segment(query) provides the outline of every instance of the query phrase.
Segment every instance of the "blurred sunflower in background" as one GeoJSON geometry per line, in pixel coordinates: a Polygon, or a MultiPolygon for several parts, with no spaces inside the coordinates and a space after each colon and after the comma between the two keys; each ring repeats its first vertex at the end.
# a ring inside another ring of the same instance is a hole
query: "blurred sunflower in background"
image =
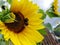
{"type": "Polygon", "coordinates": [[[13,43],[15,45],[36,45],[36,43],[41,42],[44,38],[37,30],[43,29],[44,27],[42,23],[43,23],[43,20],[41,19],[42,15],[43,14],[39,13],[38,12],[39,7],[35,4],[34,5],[31,1],[27,0],[12,0],[9,14],[10,14],[10,16],[14,18],[13,20],[15,21],[10,21],[13,19],[11,19],[4,21],[0,21],[0,29],[3,31],[1,33],[3,34],[5,39],[7,40],[10,39],[13,43]]]}
{"type": "Polygon", "coordinates": [[[58,15],[59,17],[60,15],[60,0],[54,0],[54,4],[53,2],[54,8],[54,13],[58,15]]]}
{"type": "Polygon", "coordinates": [[[54,2],[52,3],[50,8],[49,9],[48,8],[46,12],[49,17],[51,18],[55,17],[59,17],[60,15],[60,2],[59,4],[60,0],[54,0],[54,2]]]}

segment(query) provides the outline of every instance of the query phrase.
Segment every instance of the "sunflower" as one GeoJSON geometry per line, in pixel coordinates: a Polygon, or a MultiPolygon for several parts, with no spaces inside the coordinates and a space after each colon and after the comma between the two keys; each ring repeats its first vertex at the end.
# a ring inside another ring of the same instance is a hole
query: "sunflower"
{"type": "Polygon", "coordinates": [[[43,20],[41,19],[42,15],[43,14],[39,13],[38,12],[39,7],[35,4],[34,5],[31,1],[27,0],[12,0],[11,7],[10,6],[11,13],[12,13],[17,17],[14,19],[18,20],[12,23],[5,23],[1,21],[0,22],[0,29],[2,30],[2,34],[3,34],[5,39],[7,40],[10,39],[13,43],[15,45],[36,45],[36,43],[41,42],[44,38],[37,30],[45,28],[44,27],[42,23],[43,23],[43,20]]]}
{"type": "Polygon", "coordinates": [[[60,16],[60,0],[54,0],[54,5],[53,3],[54,7],[54,13],[60,16]]]}

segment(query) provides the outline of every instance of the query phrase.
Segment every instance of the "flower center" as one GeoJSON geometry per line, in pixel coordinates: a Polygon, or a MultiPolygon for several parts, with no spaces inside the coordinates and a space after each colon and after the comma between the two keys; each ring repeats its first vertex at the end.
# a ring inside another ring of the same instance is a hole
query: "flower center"
{"type": "Polygon", "coordinates": [[[23,14],[19,13],[14,13],[16,17],[16,19],[14,20],[17,20],[12,23],[5,23],[6,27],[10,30],[16,33],[18,33],[24,30],[25,26],[29,25],[28,24],[28,19],[26,18],[24,18],[23,14]]]}

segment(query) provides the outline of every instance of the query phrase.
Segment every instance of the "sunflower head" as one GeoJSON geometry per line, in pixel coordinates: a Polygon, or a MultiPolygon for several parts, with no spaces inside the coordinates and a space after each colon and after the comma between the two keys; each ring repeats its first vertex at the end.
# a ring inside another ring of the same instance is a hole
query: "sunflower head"
{"type": "Polygon", "coordinates": [[[54,8],[54,13],[58,15],[59,17],[60,15],[60,0],[54,0],[54,4],[53,2],[54,8]]]}
{"type": "MultiPolygon", "coordinates": [[[[4,23],[3,21],[0,21],[0,29],[2,29],[2,34],[4,35],[5,39],[10,39],[14,44],[15,45],[36,45],[36,43],[41,42],[43,42],[41,41],[45,38],[36,30],[44,29],[45,28],[43,24],[44,20],[41,19],[42,15],[41,13],[38,13],[39,8],[36,4],[32,4],[34,3],[28,0],[12,0],[11,7],[10,8],[10,12],[9,12],[11,16],[14,20],[14,21],[9,23],[9,20],[8,23],[4,23]]],[[[3,17],[4,17],[4,16],[3,15],[3,17]]]]}

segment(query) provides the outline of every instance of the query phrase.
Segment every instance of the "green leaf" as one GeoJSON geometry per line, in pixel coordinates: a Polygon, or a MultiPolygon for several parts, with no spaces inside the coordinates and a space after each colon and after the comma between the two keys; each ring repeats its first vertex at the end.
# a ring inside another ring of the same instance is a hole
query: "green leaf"
{"type": "Polygon", "coordinates": [[[53,3],[52,5],[46,12],[46,13],[50,18],[57,17],[58,17],[58,15],[54,13],[54,8],[53,3]]]}
{"type": "Polygon", "coordinates": [[[8,8],[8,7],[6,7],[5,10],[2,10],[2,14],[5,15],[6,15],[11,12],[10,11],[8,8]]]}
{"type": "Polygon", "coordinates": [[[42,45],[42,42],[38,42],[37,45],[42,45]]]}
{"type": "Polygon", "coordinates": [[[45,19],[46,18],[46,14],[43,14],[42,18],[40,19],[45,19]]]}
{"type": "Polygon", "coordinates": [[[0,21],[3,16],[2,12],[0,12],[0,21]]]}
{"type": "Polygon", "coordinates": [[[1,33],[0,36],[0,45],[6,45],[4,37],[1,33]]]}
{"type": "Polygon", "coordinates": [[[48,10],[46,11],[47,15],[51,18],[54,17],[58,17],[58,15],[54,14],[56,13],[50,12],[48,10]]]}
{"type": "Polygon", "coordinates": [[[54,32],[56,36],[60,37],[60,24],[58,25],[54,28],[54,32]]]}
{"type": "Polygon", "coordinates": [[[52,30],[52,27],[50,23],[45,23],[47,24],[43,24],[45,25],[47,29],[52,30]]]}
{"type": "Polygon", "coordinates": [[[44,30],[46,29],[39,29],[41,30],[37,30],[43,35],[46,35],[48,33],[44,30]]]}
{"type": "Polygon", "coordinates": [[[6,45],[9,45],[9,41],[5,41],[6,45]]]}
{"type": "Polygon", "coordinates": [[[0,34],[0,40],[3,40],[4,38],[2,34],[0,34]]]}
{"type": "Polygon", "coordinates": [[[12,40],[5,40],[4,35],[0,34],[0,45],[15,45],[10,41],[12,40]]]}
{"type": "Polygon", "coordinates": [[[58,25],[54,28],[54,31],[60,31],[60,24],[58,25]]]}
{"type": "Polygon", "coordinates": [[[10,38],[7,42],[6,40],[6,45],[15,45],[11,42],[10,38]]]}
{"type": "Polygon", "coordinates": [[[0,20],[5,23],[11,23],[17,20],[15,20],[15,15],[14,14],[10,12],[10,11],[6,6],[6,9],[1,12],[0,13],[0,20]]]}
{"type": "Polygon", "coordinates": [[[42,13],[43,15],[41,19],[45,19],[46,17],[46,15],[44,11],[45,10],[39,9],[38,13],[42,13]]]}
{"type": "Polygon", "coordinates": [[[11,4],[12,0],[7,0],[8,3],[11,4]]]}
{"type": "Polygon", "coordinates": [[[6,45],[5,41],[1,41],[1,45],[6,45]]]}
{"type": "MultiPolygon", "coordinates": [[[[4,35],[0,33],[0,45],[15,45],[10,41],[12,40],[5,40],[4,35]]],[[[0,31],[1,31],[1,30],[0,29],[0,31]]]]}
{"type": "Polygon", "coordinates": [[[10,19],[10,15],[9,16],[8,14],[4,16],[0,19],[4,22],[8,19],[10,19]]]}
{"type": "Polygon", "coordinates": [[[37,43],[37,45],[40,45],[40,43],[37,43]]]}
{"type": "Polygon", "coordinates": [[[15,15],[12,13],[10,13],[8,14],[2,18],[4,23],[11,23],[15,21],[15,15]]]}
{"type": "Polygon", "coordinates": [[[41,9],[39,9],[38,13],[43,13],[45,12],[41,9]]]}

